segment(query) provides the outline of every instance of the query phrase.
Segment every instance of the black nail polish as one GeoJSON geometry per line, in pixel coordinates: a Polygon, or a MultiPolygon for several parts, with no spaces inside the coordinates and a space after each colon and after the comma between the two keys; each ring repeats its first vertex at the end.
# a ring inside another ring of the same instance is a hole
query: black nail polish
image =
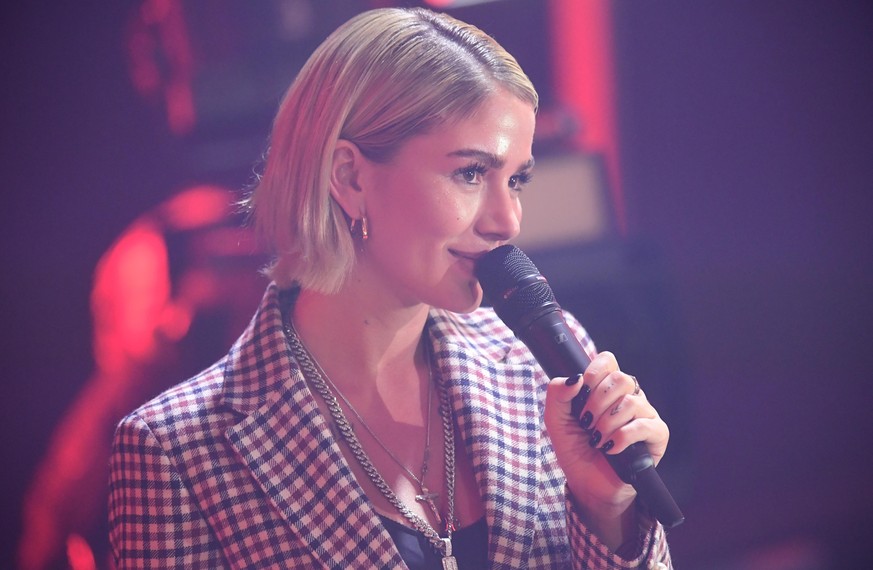
{"type": "Polygon", "coordinates": [[[579,393],[571,400],[571,414],[575,417],[579,417],[592,390],[587,385],[583,385],[580,389],[579,393]]]}
{"type": "Polygon", "coordinates": [[[602,435],[599,431],[595,430],[592,435],[589,441],[589,445],[596,448],[600,441],[601,441],[602,435]]]}
{"type": "Polygon", "coordinates": [[[593,420],[593,416],[590,411],[586,411],[581,417],[579,422],[582,429],[588,429],[591,424],[593,420]]]}
{"type": "Polygon", "coordinates": [[[601,451],[604,453],[608,452],[610,450],[614,447],[614,442],[613,440],[609,440],[601,447],[601,451]]]}
{"type": "Polygon", "coordinates": [[[564,384],[567,386],[572,386],[579,382],[583,375],[581,374],[576,374],[578,375],[568,377],[564,384]]]}

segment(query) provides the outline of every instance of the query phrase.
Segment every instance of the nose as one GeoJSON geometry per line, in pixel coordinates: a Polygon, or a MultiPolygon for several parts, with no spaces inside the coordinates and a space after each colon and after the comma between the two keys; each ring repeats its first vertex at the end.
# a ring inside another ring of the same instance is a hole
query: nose
{"type": "Polygon", "coordinates": [[[518,192],[504,186],[500,188],[492,188],[487,191],[475,227],[478,234],[489,241],[498,242],[506,242],[519,234],[522,210],[518,192]]]}

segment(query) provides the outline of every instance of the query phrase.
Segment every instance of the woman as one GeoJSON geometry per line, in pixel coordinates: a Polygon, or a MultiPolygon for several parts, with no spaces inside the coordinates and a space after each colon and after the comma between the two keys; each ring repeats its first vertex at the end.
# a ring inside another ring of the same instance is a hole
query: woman
{"type": "MultiPolygon", "coordinates": [[[[616,453],[635,441],[646,441],[656,461],[665,453],[668,428],[609,353],[597,354],[582,378],[548,380],[527,351],[488,309],[478,309],[483,294],[473,273],[475,259],[518,234],[521,215],[519,193],[531,175],[536,92],[513,58],[483,32],[446,16],[422,10],[383,9],[364,13],[339,28],[313,54],[287,93],[277,116],[265,172],[250,200],[255,223],[277,250],[269,275],[273,280],[251,325],[222,361],[130,414],[119,426],[113,451],[110,509],[112,547],[120,566],[351,568],[632,568],[670,565],[663,530],[635,506],[634,492],[608,469],[603,452],[616,453]],[[570,413],[570,401],[581,389],[590,393],[580,421],[570,413]]],[[[593,346],[575,320],[576,331],[594,357],[593,346]]]]}

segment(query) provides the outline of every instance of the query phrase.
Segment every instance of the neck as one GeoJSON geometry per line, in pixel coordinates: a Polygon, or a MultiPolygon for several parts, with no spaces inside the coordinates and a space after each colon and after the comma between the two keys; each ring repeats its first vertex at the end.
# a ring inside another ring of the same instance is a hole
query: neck
{"type": "Polygon", "coordinates": [[[300,292],[292,314],[294,325],[307,348],[316,358],[334,383],[348,395],[358,392],[367,393],[378,393],[380,387],[391,387],[392,391],[407,388],[418,392],[422,377],[426,377],[425,360],[421,341],[429,307],[422,305],[407,307],[390,306],[386,303],[375,301],[374,297],[344,288],[338,294],[326,295],[307,290],[300,292]]]}

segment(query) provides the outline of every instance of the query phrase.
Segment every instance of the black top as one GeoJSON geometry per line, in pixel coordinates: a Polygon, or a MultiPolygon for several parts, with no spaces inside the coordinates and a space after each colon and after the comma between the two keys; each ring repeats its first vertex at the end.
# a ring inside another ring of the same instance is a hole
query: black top
{"type": "MultiPolygon", "coordinates": [[[[410,570],[442,570],[442,558],[423,534],[411,528],[383,516],[379,515],[387,531],[392,538],[404,561],[410,570]]],[[[488,537],[488,528],[484,517],[471,525],[457,530],[452,535],[452,550],[460,570],[467,570],[487,568],[488,537]]]]}

